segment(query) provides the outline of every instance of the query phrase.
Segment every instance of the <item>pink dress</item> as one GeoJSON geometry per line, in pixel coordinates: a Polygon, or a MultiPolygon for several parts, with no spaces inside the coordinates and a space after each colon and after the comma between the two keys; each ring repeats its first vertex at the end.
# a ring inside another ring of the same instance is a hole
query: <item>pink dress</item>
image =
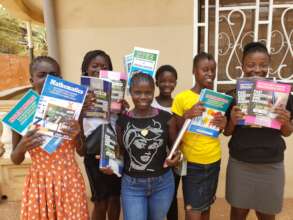
{"type": "Polygon", "coordinates": [[[35,148],[29,152],[32,160],[32,164],[26,177],[23,194],[21,210],[21,220],[88,220],[89,218],[87,203],[87,199],[84,181],[81,172],[75,159],[75,145],[69,141],[64,141],[56,151],[50,155],[40,148],[35,148]]]}

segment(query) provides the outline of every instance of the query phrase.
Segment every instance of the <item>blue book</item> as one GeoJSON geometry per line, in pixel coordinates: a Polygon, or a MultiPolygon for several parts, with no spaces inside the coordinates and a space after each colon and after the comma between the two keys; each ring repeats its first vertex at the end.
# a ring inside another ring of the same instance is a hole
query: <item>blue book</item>
{"type": "Polygon", "coordinates": [[[48,75],[44,84],[41,94],[36,112],[33,123],[39,128],[39,132],[47,136],[55,137],[59,138],[70,139],[62,130],[68,128],[68,121],[73,120],[78,120],[87,92],[87,87],[78,84],[63,80],[63,79],[49,75],[48,75]]]}
{"type": "MultiPolygon", "coordinates": [[[[236,104],[241,110],[246,116],[248,112],[248,107],[250,103],[250,99],[252,94],[255,82],[255,78],[241,78],[237,80],[236,87],[236,104]]],[[[245,125],[245,118],[239,120],[237,124],[240,125],[245,125]]]]}
{"type": "Polygon", "coordinates": [[[215,126],[211,124],[211,120],[213,119],[215,114],[220,114],[224,115],[227,110],[229,107],[233,99],[232,96],[231,96],[211,90],[207,89],[202,89],[200,95],[199,101],[203,102],[203,106],[205,107],[205,110],[201,116],[196,117],[192,119],[188,129],[186,130],[189,132],[193,132],[208,136],[214,137],[218,137],[220,132],[218,127],[215,126]]]}
{"type": "Polygon", "coordinates": [[[111,126],[110,124],[104,124],[100,126],[102,126],[101,139],[100,159],[99,166],[100,168],[104,168],[109,167],[113,170],[114,174],[120,177],[122,176],[123,168],[123,158],[119,153],[119,147],[116,134],[114,130],[111,126]]]}

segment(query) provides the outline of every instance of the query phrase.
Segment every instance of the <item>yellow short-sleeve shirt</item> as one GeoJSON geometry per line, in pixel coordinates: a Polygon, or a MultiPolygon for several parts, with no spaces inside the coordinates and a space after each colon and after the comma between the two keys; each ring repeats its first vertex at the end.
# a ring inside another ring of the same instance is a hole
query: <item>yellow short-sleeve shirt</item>
{"type": "MultiPolygon", "coordinates": [[[[180,147],[187,161],[195,163],[204,164],[209,164],[218,161],[221,157],[221,153],[220,142],[218,138],[211,137],[200,134],[190,132],[186,132],[183,137],[182,142],[180,147]]],[[[172,112],[177,115],[181,116],[195,104],[199,101],[199,95],[190,90],[186,90],[178,94],[175,98],[172,105],[172,112]]]]}

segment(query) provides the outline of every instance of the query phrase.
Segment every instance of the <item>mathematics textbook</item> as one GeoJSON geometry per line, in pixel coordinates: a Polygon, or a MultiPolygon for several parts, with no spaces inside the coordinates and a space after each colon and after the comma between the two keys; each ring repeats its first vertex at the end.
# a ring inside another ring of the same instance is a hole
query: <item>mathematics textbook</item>
{"type": "Polygon", "coordinates": [[[117,176],[120,177],[122,176],[123,168],[123,158],[119,153],[119,146],[117,141],[117,137],[113,129],[110,124],[104,124],[100,126],[102,126],[101,139],[100,158],[99,167],[101,168],[105,168],[110,167],[117,176]]]}
{"type": "Polygon", "coordinates": [[[62,129],[68,129],[68,121],[73,120],[78,120],[87,92],[87,87],[83,86],[49,75],[48,75],[44,84],[41,94],[36,112],[34,119],[34,124],[39,128],[39,132],[47,136],[67,139],[71,138],[65,134],[62,129]]]}
{"type": "Polygon", "coordinates": [[[291,85],[270,80],[263,79],[259,79],[255,81],[255,82],[252,94],[250,98],[250,102],[248,108],[248,114],[245,118],[245,124],[252,124],[272,128],[276,129],[280,129],[281,125],[279,121],[275,119],[276,115],[274,111],[276,107],[281,107],[286,108],[287,103],[291,89],[291,85]]]}
{"type": "Polygon", "coordinates": [[[81,84],[88,87],[90,93],[94,94],[95,99],[91,104],[91,105],[88,110],[84,113],[84,117],[89,118],[100,118],[104,119],[109,120],[110,112],[111,100],[112,86],[112,82],[106,79],[96,78],[97,77],[82,76],[81,79],[81,84]]]}
{"type": "Polygon", "coordinates": [[[118,113],[122,112],[121,111],[122,105],[121,101],[124,99],[126,86],[127,78],[127,74],[123,72],[118,72],[102,70],[100,72],[100,78],[108,80],[110,80],[112,84],[111,101],[111,112],[118,113]]]}
{"type": "Polygon", "coordinates": [[[233,99],[231,96],[211,90],[207,89],[202,89],[200,95],[200,96],[199,102],[203,102],[203,106],[205,110],[201,116],[195,117],[195,118],[191,120],[191,122],[187,131],[189,132],[193,132],[213,137],[218,137],[220,132],[219,133],[219,128],[211,124],[211,120],[213,119],[216,114],[220,114],[224,115],[227,110],[229,107],[233,99]]]}
{"type": "MultiPolygon", "coordinates": [[[[30,89],[12,109],[7,114],[3,119],[2,121],[12,129],[21,135],[24,136],[30,127],[33,123],[34,116],[37,109],[38,104],[39,96],[34,90],[30,89]]],[[[50,154],[54,152],[58,147],[60,143],[62,140],[62,138],[51,137],[49,136],[44,136],[44,141],[41,147],[45,151],[50,154]]]]}
{"type": "Polygon", "coordinates": [[[153,77],[154,77],[158,61],[159,55],[159,50],[141,48],[139,47],[134,47],[133,53],[133,57],[129,72],[128,82],[130,82],[133,72],[141,72],[152,76],[153,77]]]}

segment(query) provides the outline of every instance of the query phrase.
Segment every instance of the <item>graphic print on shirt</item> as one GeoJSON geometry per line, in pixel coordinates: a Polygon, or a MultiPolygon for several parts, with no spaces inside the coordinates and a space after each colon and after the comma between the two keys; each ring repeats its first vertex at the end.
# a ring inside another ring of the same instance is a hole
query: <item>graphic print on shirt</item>
{"type": "Polygon", "coordinates": [[[127,124],[126,130],[123,136],[123,141],[126,149],[129,155],[130,161],[129,171],[141,171],[145,170],[151,172],[155,170],[148,167],[158,150],[163,144],[163,140],[162,135],[163,131],[159,122],[152,120],[152,123],[148,127],[144,128],[139,128],[130,123],[127,124]]]}

